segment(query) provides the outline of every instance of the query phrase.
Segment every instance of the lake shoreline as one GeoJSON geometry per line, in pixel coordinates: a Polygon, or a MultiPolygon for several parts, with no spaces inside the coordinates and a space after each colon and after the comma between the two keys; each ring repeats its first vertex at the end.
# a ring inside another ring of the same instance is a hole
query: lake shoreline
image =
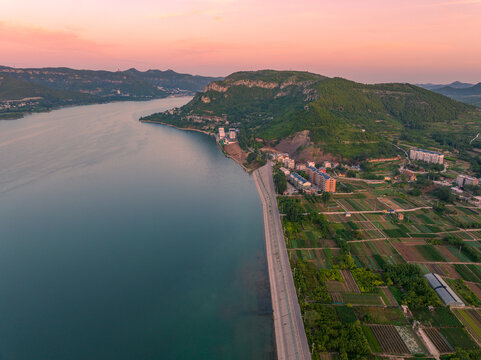
{"type": "Polygon", "coordinates": [[[27,116],[35,114],[49,113],[53,111],[68,108],[96,105],[100,105],[116,103],[131,102],[145,102],[164,99],[182,97],[192,95],[176,95],[174,94],[163,97],[159,97],[140,99],[133,98],[127,99],[119,99],[95,102],[90,103],[68,104],[63,105],[55,106],[49,109],[34,111],[17,112],[11,113],[15,116],[9,117],[2,117],[2,115],[7,113],[0,113],[0,120],[9,120],[7,121],[23,119],[27,116]]]}
{"type": "Polygon", "coordinates": [[[180,127],[167,123],[159,121],[151,120],[139,119],[140,122],[146,123],[150,123],[163,125],[174,128],[180,130],[191,131],[205,134],[206,135],[211,136],[215,138],[217,143],[221,150],[227,158],[229,158],[235,162],[243,168],[247,173],[251,174],[255,169],[251,169],[247,168],[244,164],[239,161],[224,150],[215,135],[215,134],[203,130],[192,128],[184,127],[180,127]]]}

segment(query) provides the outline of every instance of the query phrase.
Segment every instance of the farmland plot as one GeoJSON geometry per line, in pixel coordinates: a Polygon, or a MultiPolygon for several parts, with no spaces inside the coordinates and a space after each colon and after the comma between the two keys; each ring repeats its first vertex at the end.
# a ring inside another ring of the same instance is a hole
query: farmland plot
{"type": "Polygon", "coordinates": [[[389,289],[388,287],[385,287],[381,288],[381,291],[384,296],[386,304],[386,305],[393,306],[398,306],[398,303],[392,293],[389,289]]]}
{"type": "Polygon", "coordinates": [[[457,312],[471,334],[478,342],[481,342],[481,316],[476,310],[470,309],[465,310],[457,309],[457,312]]]}
{"type": "Polygon", "coordinates": [[[454,351],[454,350],[451,346],[441,334],[438,329],[434,328],[424,328],[423,330],[428,337],[435,346],[440,353],[449,353],[454,351]]]}
{"type": "Polygon", "coordinates": [[[409,349],[402,339],[395,326],[391,325],[370,325],[371,329],[380,345],[383,352],[391,354],[408,354],[410,353],[409,349]]]}
{"type": "Polygon", "coordinates": [[[424,261],[424,259],[415,246],[410,246],[406,245],[403,243],[393,243],[393,245],[397,251],[401,254],[405,261],[410,262],[420,262],[424,261]]]}
{"type": "Polygon", "coordinates": [[[377,294],[370,294],[364,293],[360,294],[352,293],[344,293],[343,295],[342,293],[343,302],[347,304],[358,305],[384,305],[382,300],[380,296],[377,294]]]}
{"type": "Polygon", "coordinates": [[[478,347],[471,338],[466,332],[463,328],[439,328],[440,331],[450,345],[455,348],[459,347],[465,349],[474,349],[478,347]]]}
{"type": "Polygon", "coordinates": [[[410,329],[406,327],[396,326],[395,327],[399,334],[402,339],[408,348],[410,352],[410,353],[415,354],[423,353],[423,349],[421,348],[420,344],[410,329]]]}
{"type": "Polygon", "coordinates": [[[436,248],[444,259],[447,261],[452,261],[456,262],[460,260],[445,246],[436,246],[436,248]]]}
{"type": "Polygon", "coordinates": [[[341,274],[345,282],[347,288],[346,292],[356,293],[360,294],[361,293],[359,288],[353,276],[349,270],[341,270],[341,274]]]}

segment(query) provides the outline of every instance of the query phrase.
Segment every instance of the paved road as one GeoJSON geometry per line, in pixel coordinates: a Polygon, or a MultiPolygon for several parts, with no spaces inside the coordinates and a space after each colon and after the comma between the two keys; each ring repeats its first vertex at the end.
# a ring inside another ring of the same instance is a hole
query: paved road
{"type": "MultiPolygon", "coordinates": [[[[331,215],[342,214],[346,214],[344,213],[348,212],[351,214],[367,214],[380,213],[384,213],[384,210],[375,210],[355,211],[350,211],[346,210],[346,211],[326,212],[320,212],[320,214],[331,215]]],[[[424,207],[420,207],[408,209],[399,209],[395,210],[396,213],[403,212],[411,212],[423,209],[432,209],[432,207],[428,206],[424,207]]]]}
{"type": "Polygon", "coordinates": [[[286,248],[273,184],[271,163],[253,172],[254,179],[261,199],[263,207],[267,255],[272,302],[274,314],[274,324],[278,359],[311,359],[309,348],[304,328],[293,279],[286,248]]]}

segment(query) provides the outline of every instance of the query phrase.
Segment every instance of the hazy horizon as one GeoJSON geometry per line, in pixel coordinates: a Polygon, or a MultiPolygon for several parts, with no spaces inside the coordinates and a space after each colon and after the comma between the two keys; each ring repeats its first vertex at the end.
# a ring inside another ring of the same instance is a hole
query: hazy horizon
{"type": "Polygon", "coordinates": [[[69,0],[60,3],[54,0],[47,0],[40,3],[29,0],[8,1],[0,0],[3,10],[0,16],[0,64],[18,67],[63,67],[114,70],[134,67],[140,70],[155,69],[172,69],[178,72],[212,76],[225,76],[235,71],[263,69],[289,69],[314,72],[331,77],[338,76],[365,83],[386,82],[433,83],[449,83],[455,81],[478,83],[481,79],[481,0],[460,0],[392,1],[370,0],[363,2],[348,0],[335,2],[303,0],[293,3],[286,0],[266,0],[261,2],[250,0],[180,0],[175,2],[146,0],[119,3],[112,0],[86,0],[80,3],[69,0]]]}

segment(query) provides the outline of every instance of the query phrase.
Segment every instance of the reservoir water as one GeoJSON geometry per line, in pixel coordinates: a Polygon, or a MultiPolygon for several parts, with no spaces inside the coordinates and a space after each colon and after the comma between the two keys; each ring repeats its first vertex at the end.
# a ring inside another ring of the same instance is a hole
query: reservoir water
{"type": "Polygon", "coordinates": [[[170,98],[146,102],[126,102],[67,108],[47,113],[30,115],[16,121],[0,121],[0,360],[189,359],[271,359],[275,354],[261,206],[252,178],[219,150],[213,138],[202,134],[182,131],[159,125],[138,123],[138,117],[187,103],[188,98],[170,98]]]}

